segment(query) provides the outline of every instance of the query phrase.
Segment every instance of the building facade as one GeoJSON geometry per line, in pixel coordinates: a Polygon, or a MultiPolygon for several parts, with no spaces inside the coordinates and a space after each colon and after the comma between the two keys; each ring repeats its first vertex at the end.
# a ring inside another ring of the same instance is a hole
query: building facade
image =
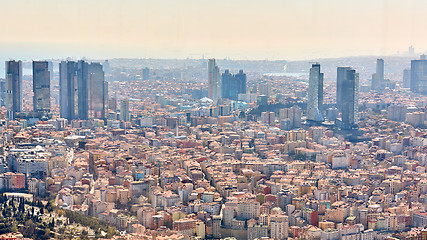
{"type": "Polygon", "coordinates": [[[410,91],[426,94],[427,92],[427,60],[412,60],[411,63],[410,85],[410,91]]]}
{"type": "Polygon", "coordinates": [[[373,90],[380,91],[384,90],[385,86],[384,75],[384,60],[382,59],[377,59],[376,68],[376,74],[375,72],[372,76],[371,89],[373,90]]]}
{"type": "Polygon", "coordinates": [[[33,61],[33,94],[34,92],[33,101],[33,112],[50,112],[51,105],[50,102],[50,80],[51,74],[49,70],[49,65],[47,61],[33,61]]]}
{"type": "Polygon", "coordinates": [[[320,72],[320,64],[313,64],[310,70],[309,81],[308,95],[307,110],[307,119],[313,121],[323,121],[322,105],[323,107],[323,73],[320,72]]]}
{"type": "Polygon", "coordinates": [[[16,61],[12,60],[10,61],[6,61],[6,82],[7,88],[6,92],[7,98],[6,97],[7,103],[7,118],[10,120],[15,120],[16,114],[22,111],[22,61],[16,61]]]}
{"type": "Polygon", "coordinates": [[[77,63],[73,61],[62,61],[59,65],[59,69],[60,79],[59,83],[60,93],[60,114],[61,118],[65,118],[69,120],[72,120],[76,118],[77,114],[76,112],[77,108],[77,63]]]}
{"type": "Polygon", "coordinates": [[[337,72],[337,107],[341,110],[342,114],[342,128],[347,129],[351,129],[357,126],[358,120],[358,109],[359,87],[359,76],[354,69],[347,67],[338,67],[337,72]]]}
{"type": "Polygon", "coordinates": [[[77,66],[78,66],[77,71],[77,77],[78,101],[78,119],[82,120],[86,120],[88,119],[89,109],[89,79],[88,81],[89,76],[88,67],[89,69],[88,63],[82,60],[79,60],[77,66]]]}
{"type": "Polygon", "coordinates": [[[103,70],[103,66],[99,63],[90,63],[88,66],[88,78],[89,84],[88,89],[89,87],[88,101],[89,107],[88,105],[89,117],[92,118],[98,118],[105,119],[105,109],[107,104],[108,94],[108,86],[105,80],[105,75],[103,70]]]}
{"type": "Polygon", "coordinates": [[[208,66],[208,97],[213,100],[217,99],[221,97],[221,84],[220,71],[217,65],[216,64],[215,59],[209,59],[208,66]]]}
{"type": "Polygon", "coordinates": [[[238,74],[234,75],[230,73],[228,69],[221,75],[221,97],[224,98],[236,101],[238,100],[238,94],[245,93],[246,93],[246,74],[243,73],[243,70],[240,70],[238,74]]]}

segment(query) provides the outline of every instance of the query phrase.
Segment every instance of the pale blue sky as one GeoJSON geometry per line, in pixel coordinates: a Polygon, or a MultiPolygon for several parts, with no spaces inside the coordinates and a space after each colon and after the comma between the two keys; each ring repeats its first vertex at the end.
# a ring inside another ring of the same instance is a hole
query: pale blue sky
{"type": "Polygon", "coordinates": [[[308,59],[320,57],[331,57],[368,54],[377,55],[393,54],[397,51],[405,51],[409,45],[414,45],[416,50],[423,51],[427,49],[427,34],[425,29],[427,1],[417,0],[360,0],[354,1],[340,0],[186,0],[18,0],[1,2],[0,54],[5,58],[25,59],[38,58],[80,57],[99,58],[127,57],[140,58],[150,57],[157,58],[199,58],[203,55],[207,57],[242,59],[308,59]]]}

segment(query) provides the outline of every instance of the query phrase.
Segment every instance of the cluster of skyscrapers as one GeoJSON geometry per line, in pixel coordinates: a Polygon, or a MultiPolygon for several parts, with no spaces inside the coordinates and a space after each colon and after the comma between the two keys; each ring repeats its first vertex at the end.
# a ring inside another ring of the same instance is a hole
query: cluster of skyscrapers
{"type": "MultiPolygon", "coordinates": [[[[340,124],[342,129],[346,129],[348,130],[357,127],[358,117],[358,107],[359,85],[359,76],[354,69],[347,67],[337,67],[337,78],[336,101],[337,108],[341,111],[342,115],[340,124]]],[[[316,63],[310,68],[307,108],[307,120],[311,122],[320,122],[324,120],[323,113],[323,73],[320,72],[320,64],[316,63]]]]}
{"type": "Polygon", "coordinates": [[[209,59],[208,66],[208,97],[213,100],[219,99],[220,98],[224,98],[237,101],[238,99],[238,94],[242,93],[246,93],[247,78],[245,73],[241,69],[238,74],[231,74],[229,70],[225,70],[225,71],[221,76],[219,68],[216,64],[215,59],[209,59]]]}
{"type": "MultiPolygon", "coordinates": [[[[336,105],[341,114],[341,128],[346,129],[352,129],[356,127],[358,120],[359,76],[354,69],[347,67],[337,67],[337,74],[336,105]]],[[[323,97],[323,75],[320,71],[320,65],[317,63],[312,65],[310,70],[307,107],[307,120],[317,122],[323,121],[323,111],[322,107],[323,97]]],[[[403,87],[408,88],[413,92],[419,93],[427,95],[427,59],[426,55],[421,55],[420,59],[411,61],[411,68],[404,69],[403,74],[403,87]]],[[[392,83],[384,77],[384,59],[377,59],[376,64],[376,72],[372,75],[371,90],[380,92],[384,91],[387,87],[391,87],[392,83]]]]}
{"type": "Polygon", "coordinates": [[[104,78],[104,73],[102,65],[99,63],[88,63],[82,60],[77,62],[71,61],[62,61],[59,66],[60,82],[59,81],[60,95],[60,116],[69,120],[76,119],[85,120],[89,118],[105,118],[105,108],[108,98],[108,85],[104,78]]]}
{"type": "MultiPolygon", "coordinates": [[[[77,119],[85,120],[89,118],[105,119],[105,109],[108,97],[108,85],[104,78],[103,66],[99,63],[88,63],[82,60],[77,62],[71,61],[62,61],[59,65],[59,83],[60,117],[70,120],[77,119]]],[[[33,61],[33,111],[42,115],[51,112],[50,92],[52,73],[51,63],[44,61],[33,61]]],[[[6,88],[5,104],[7,108],[7,117],[11,120],[15,119],[22,111],[22,62],[12,60],[6,62],[6,88]]]]}
{"type": "MultiPolygon", "coordinates": [[[[6,61],[6,82],[4,87],[6,91],[6,94],[4,103],[7,108],[7,119],[13,120],[18,114],[22,112],[23,103],[22,92],[22,62],[12,60],[10,61],[6,61]]],[[[33,61],[33,111],[36,113],[49,113],[51,108],[50,101],[50,91],[51,69],[51,64],[46,61],[33,61]]]]}

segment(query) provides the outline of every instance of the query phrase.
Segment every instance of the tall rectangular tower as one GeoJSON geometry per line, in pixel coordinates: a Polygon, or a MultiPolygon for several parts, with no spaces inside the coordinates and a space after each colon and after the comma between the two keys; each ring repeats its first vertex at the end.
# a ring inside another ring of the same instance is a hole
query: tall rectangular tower
{"type": "Polygon", "coordinates": [[[215,59],[209,59],[208,66],[208,96],[209,98],[214,100],[220,98],[221,98],[221,85],[220,72],[218,67],[216,64],[215,59]]]}
{"type": "Polygon", "coordinates": [[[142,73],[143,80],[149,80],[150,78],[150,70],[147,66],[146,68],[143,68],[142,73]]]}
{"type": "Polygon", "coordinates": [[[0,79],[0,107],[7,107],[7,83],[5,79],[0,79]]]}
{"type": "Polygon", "coordinates": [[[121,101],[120,112],[120,120],[121,120],[125,122],[131,121],[130,120],[129,103],[129,100],[123,100],[121,101]]]}
{"type": "Polygon", "coordinates": [[[312,68],[310,69],[309,82],[308,94],[307,111],[307,119],[313,121],[323,121],[322,106],[323,108],[323,73],[320,72],[320,64],[316,63],[317,64],[312,64],[312,68]]]}
{"type": "Polygon", "coordinates": [[[340,98],[336,100],[341,103],[342,121],[342,127],[345,129],[351,129],[357,126],[358,120],[358,110],[359,88],[359,76],[354,69],[348,68],[344,68],[346,69],[341,71],[343,71],[343,75],[341,81],[341,87],[340,98]]]}
{"type": "Polygon", "coordinates": [[[384,82],[384,60],[382,59],[377,59],[376,70],[377,75],[378,73],[378,77],[380,81],[380,83],[384,82]]]}
{"type": "Polygon", "coordinates": [[[7,116],[9,120],[14,120],[17,113],[22,111],[22,61],[17,61],[11,60],[13,61],[6,61],[5,72],[6,72],[7,96],[7,116]]]}
{"type": "Polygon", "coordinates": [[[247,91],[247,87],[246,89],[247,83],[247,79],[246,74],[242,71],[244,70],[239,70],[239,73],[234,75],[235,78],[237,82],[238,90],[238,94],[241,93],[246,93],[247,91]]]}
{"type": "Polygon", "coordinates": [[[403,87],[406,88],[410,88],[411,74],[411,69],[407,68],[405,70],[404,68],[403,75],[403,87]]]}
{"type": "Polygon", "coordinates": [[[34,92],[33,101],[33,112],[50,112],[51,105],[50,104],[50,81],[51,73],[49,69],[49,63],[46,61],[33,61],[33,94],[34,92]]]}
{"type": "Polygon", "coordinates": [[[78,119],[82,120],[86,120],[88,119],[89,107],[89,94],[88,67],[88,63],[82,60],[80,60],[77,64],[77,78],[78,100],[78,119]]]}
{"type": "Polygon", "coordinates": [[[221,76],[221,98],[233,99],[232,98],[234,89],[233,88],[234,76],[230,73],[228,69],[226,69],[224,73],[221,76]]]}
{"type": "Polygon", "coordinates": [[[60,80],[59,84],[60,90],[60,114],[61,118],[65,118],[69,120],[75,119],[77,115],[76,110],[78,96],[77,95],[77,63],[73,61],[62,61],[59,65],[60,80]]]}
{"type": "Polygon", "coordinates": [[[410,85],[410,90],[414,92],[422,93],[423,94],[427,94],[427,60],[412,60],[411,63],[410,85]]]}
{"type": "Polygon", "coordinates": [[[88,97],[89,103],[89,117],[94,118],[98,118],[105,119],[105,107],[106,103],[105,98],[108,96],[106,90],[106,83],[104,74],[103,67],[100,63],[92,63],[88,65],[89,89],[89,93],[88,97]]]}
{"type": "Polygon", "coordinates": [[[336,98],[336,105],[339,110],[341,110],[342,102],[342,84],[346,77],[346,71],[352,69],[349,67],[338,67],[337,70],[337,79],[336,98]]]}
{"type": "Polygon", "coordinates": [[[376,68],[376,73],[372,75],[371,89],[373,90],[380,91],[384,90],[385,86],[384,75],[384,60],[382,59],[377,59],[376,68]]]}

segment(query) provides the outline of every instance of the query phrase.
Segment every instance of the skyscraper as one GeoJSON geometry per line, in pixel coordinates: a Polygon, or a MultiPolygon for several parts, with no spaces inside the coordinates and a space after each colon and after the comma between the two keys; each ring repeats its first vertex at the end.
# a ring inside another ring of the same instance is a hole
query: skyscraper
{"type": "Polygon", "coordinates": [[[308,94],[307,111],[307,119],[314,121],[323,121],[323,116],[322,112],[323,104],[323,73],[320,72],[320,64],[316,63],[317,64],[312,64],[312,68],[310,69],[309,82],[308,94]]]}
{"type": "Polygon", "coordinates": [[[338,79],[337,80],[337,85],[340,85],[339,91],[337,88],[337,95],[339,94],[339,97],[337,96],[337,102],[340,107],[342,114],[342,128],[347,129],[352,129],[357,125],[358,121],[358,115],[359,81],[359,76],[354,69],[347,67],[338,67],[337,72],[338,79]]]}
{"type": "Polygon", "coordinates": [[[337,70],[337,80],[336,97],[336,105],[339,110],[341,110],[342,103],[341,100],[342,86],[343,82],[346,77],[346,71],[352,69],[349,67],[338,67],[337,70]]]}
{"type": "Polygon", "coordinates": [[[143,80],[149,80],[150,78],[150,69],[147,67],[143,69],[142,72],[143,80]]]}
{"type": "Polygon", "coordinates": [[[221,97],[224,98],[231,99],[231,98],[233,94],[232,92],[236,89],[231,89],[234,81],[234,77],[233,76],[229,71],[227,68],[224,73],[221,76],[221,97]]]}
{"type": "Polygon", "coordinates": [[[83,120],[87,120],[88,118],[89,106],[89,94],[88,67],[88,63],[82,60],[80,60],[77,64],[77,78],[78,100],[78,119],[83,120]]]}
{"type": "Polygon", "coordinates": [[[377,59],[376,68],[376,74],[375,72],[372,76],[371,89],[373,90],[380,91],[384,90],[385,86],[384,75],[384,60],[382,59],[377,59]]]}
{"type": "Polygon", "coordinates": [[[411,76],[411,70],[410,68],[406,68],[405,70],[404,68],[403,75],[403,87],[406,88],[410,88],[411,76]]]}
{"type": "Polygon", "coordinates": [[[107,81],[108,82],[111,78],[110,64],[108,60],[105,60],[103,64],[102,63],[105,77],[105,81],[107,81]]]}
{"type": "Polygon", "coordinates": [[[271,87],[270,83],[260,83],[259,85],[258,83],[257,89],[258,87],[257,91],[254,91],[260,95],[264,95],[268,97],[270,97],[271,87]]]}
{"type": "Polygon", "coordinates": [[[46,61],[33,61],[33,94],[34,92],[33,101],[33,112],[50,112],[50,78],[51,74],[49,70],[49,63],[46,61]]]}
{"type": "Polygon", "coordinates": [[[208,66],[208,96],[209,98],[214,100],[221,97],[221,85],[220,72],[218,67],[216,64],[215,59],[209,59],[208,66]]]}
{"type": "Polygon", "coordinates": [[[7,92],[7,116],[9,120],[14,120],[17,113],[22,111],[22,61],[17,61],[11,60],[13,61],[6,61],[5,72],[6,72],[7,92]]]}
{"type": "Polygon", "coordinates": [[[238,74],[234,75],[230,73],[228,69],[221,75],[221,97],[236,101],[238,100],[238,94],[241,93],[246,93],[246,74],[242,72],[244,70],[240,70],[238,74]]]}
{"type": "Polygon", "coordinates": [[[48,62],[48,68],[50,75],[50,80],[52,81],[54,78],[54,72],[53,70],[54,66],[53,62],[49,61],[48,62]]]}
{"type": "Polygon", "coordinates": [[[5,79],[0,79],[0,107],[7,107],[6,102],[7,104],[7,84],[5,79]]]}
{"type": "Polygon", "coordinates": [[[120,120],[125,121],[123,122],[128,122],[130,120],[129,105],[129,101],[127,100],[123,100],[121,101],[120,114],[120,120]]]}
{"type": "Polygon", "coordinates": [[[236,82],[237,80],[238,90],[238,94],[241,93],[246,93],[247,91],[246,87],[247,83],[247,79],[246,74],[242,71],[244,70],[239,70],[239,73],[234,75],[236,82]]]}
{"type": "Polygon", "coordinates": [[[77,115],[76,110],[78,96],[77,95],[77,63],[73,61],[62,61],[59,66],[60,78],[59,86],[60,88],[60,114],[61,118],[65,118],[69,120],[75,119],[77,115]]]}
{"type": "Polygon", "coordinates": [[[89,95],[88,94],[89,109],[89,117],[94,118],[105,118],[105,108],[107,103],[106,98],[108,97],[107,92],[107,82],[105,81],[105,77],[103,67],[100,63],[92,63],[88,65],[89,95]]]}
{"type": "Polygon", "coordinates": [[[423,59],[419,60],[412,60],[411,63],[410,87],[410,90],[414,92],[422,93],[423,94],[427,94],[427,60],[421,60],[423,59]]]}

